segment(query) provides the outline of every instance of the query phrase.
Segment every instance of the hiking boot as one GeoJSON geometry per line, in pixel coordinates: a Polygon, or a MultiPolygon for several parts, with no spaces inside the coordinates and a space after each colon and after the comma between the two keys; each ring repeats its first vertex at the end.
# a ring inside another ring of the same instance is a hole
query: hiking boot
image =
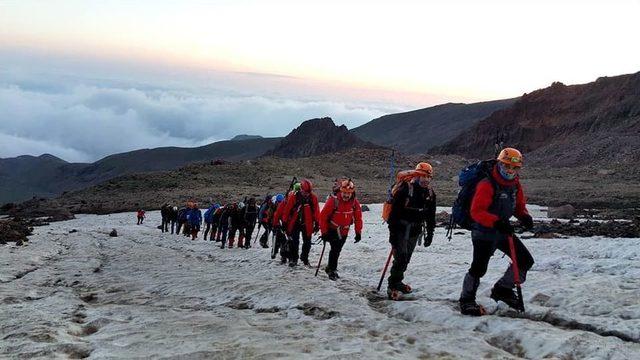
{"type": "Polygon", "coordinates": [[[303,260],[302,263],[307,266],[311,266],[311,265],[308,260],[303,260]]]}
{"type": "Polygon", "coordinates": [[[292,262],[294,261],[290,262],[289,263],[289,267],[293,268],[297,266],[297,262],[292,262]]]}
{"type": "Polygon", "coordinates": [[[486,311],[483,306],[477,304],[475,300],[460,300],[460,310],[461,314],[465,315],[476,316],[481,316],[486,314],[486,311]]]}
{"type": "MultiPolygon", "coordinates": [[[[281,258],[280,263],[282,265],[283,265],[287,263],[287,259],[285,258],[281,258]]],[[[272,256],[272,258],[275,258],[275,256],[272,256]]]]}
{"type": "Polygon", "coordinates": [[[404,294],[408,294],[412,292],[412,290],[411,286],[408,285],[403,283],[401,283],[397,285],[396,284],[395,288],[404,294]]]}
{"type": "Polygon", "coordinates": [[[268,247],[267,243],[260,242],[260,244],[262,247],[263,248],[268,248],[269,246],[268,247]]]}
{"type": "Polygon", "coordinates": [[[401,299],[403,293],[398,290],[393,288],[388,287],[387,290],[388,299],[391,300],[397,301],[401,299]]]}
{"type": "Polygon", "coordinates": [[[497,302],[501,301],[505,303],[510,307],[517,310],[522,311],[520,302],[515,292],[511,289],[495,285],[492,289],[490,297],[497,302]]]}
{"type": "Polygon", "coordinates": [[[339,278],[339,276],[337,272],[334,271],[328,274],[328,278],[333,281],[337,281],[339,278]]]}

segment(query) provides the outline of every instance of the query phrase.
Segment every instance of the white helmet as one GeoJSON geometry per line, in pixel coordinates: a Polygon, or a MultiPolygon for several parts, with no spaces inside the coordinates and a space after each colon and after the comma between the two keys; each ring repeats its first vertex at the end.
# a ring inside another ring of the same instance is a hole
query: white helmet
{"type": "Polygon", "coordinates": [[[243,209],[245,206],[244,202],[239,202],[238,205],[238,209],[243,209]]]}

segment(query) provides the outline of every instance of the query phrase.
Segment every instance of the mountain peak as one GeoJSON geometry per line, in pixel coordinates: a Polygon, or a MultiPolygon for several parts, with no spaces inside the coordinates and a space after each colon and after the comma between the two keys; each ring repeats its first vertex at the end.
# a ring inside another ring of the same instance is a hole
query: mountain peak
{"type": "Polygon", "coordinates": [[[253,135],[243,134],[239,134],[241,135],[237,135],[231,139],[229,140],[232,141],[241,141],[246,140],[259,139],[263,138],[262,136],[258,135],[253,135]]]}
{"type": "Polygon", "coordinates": [[[301,123],[300,126],[292,130],[281,142],[277,147],[265,154],[279,157],[290,158],[314,156],[358,147],[372,148],[377,146],[363,140],[350,132],[345,125],[336,126],[333,120],[329,117],[324,117],[307,120],[301,123]]]}

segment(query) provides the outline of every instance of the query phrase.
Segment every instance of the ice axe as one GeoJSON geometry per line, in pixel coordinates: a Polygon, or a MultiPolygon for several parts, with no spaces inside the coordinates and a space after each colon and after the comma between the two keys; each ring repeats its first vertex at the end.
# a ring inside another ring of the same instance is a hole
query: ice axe
{"type": "Polygon", "coordinates": [[[380,291],[387,269],[393,254],[394,253],[393,248],[391,248],[382,273],[379,283],[377,287],[377,291],[380,291]]]}
{"type": "Polygon", "coordinates": [[[518,303],[519,311],[523,312],[525,311],[523,298],[520,280],[519,271],[517,260],[515,247],[514,240],[515,235],[512,234],[507,236],[509,244],[511,259],[512,270],[514,274],[514,282],[516,287],[518,299],[518,303]]]}

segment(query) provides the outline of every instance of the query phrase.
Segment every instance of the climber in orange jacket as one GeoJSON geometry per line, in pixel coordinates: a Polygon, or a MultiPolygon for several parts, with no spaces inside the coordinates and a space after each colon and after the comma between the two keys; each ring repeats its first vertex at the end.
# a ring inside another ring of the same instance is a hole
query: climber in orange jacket
{"type": "Polygon", "coordinates": [[[355,243],[360,242],[363,223],[361,206],[355,195],[355,188],[354,183],[350,180],[342,180],[337,194],[329,196],[320,214],[320,227],[323,241],[330,243],[329,260],[325,270],[331,280],[337,280],[339,277],[337,270],[338,258],[347,238],[351,224],[355,224],[355,243]]]}

